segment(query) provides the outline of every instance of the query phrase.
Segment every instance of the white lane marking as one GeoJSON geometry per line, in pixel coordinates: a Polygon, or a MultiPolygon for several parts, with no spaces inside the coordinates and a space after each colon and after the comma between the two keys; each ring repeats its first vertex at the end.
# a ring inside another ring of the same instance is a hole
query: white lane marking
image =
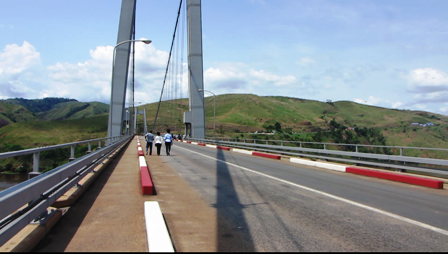
{"type": "Polygon", "coordinates": [[[206,155],[178,146],[180,148],[202,156],[207,158],[221,162],[250,172],[261,175],[265,177],[285,183],[290,185],[310,191],[328,197],[356,206],[375,212],[409,223],[418,226],[443,234],[448,236],[448,231],[417,221],[395,214],[379,209],[375,208],[359,203],[337,196],[324,192],[291,182],[275,177],[247,168],[228,162],[206,155]]]}
{"type": "Polygon", "coordinates": [[[159,205],[157,201],[144,201],[145,226],[146,224],[147,239],[149,252],[174,252],[173,244],[169,235],[168,230],[159,205]]]}

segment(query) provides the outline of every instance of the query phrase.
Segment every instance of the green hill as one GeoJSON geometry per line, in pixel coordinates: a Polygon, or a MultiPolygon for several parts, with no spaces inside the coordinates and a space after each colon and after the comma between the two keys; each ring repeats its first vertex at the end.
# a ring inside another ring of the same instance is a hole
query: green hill
{"type": "Polygon", "coordinates": [[[21,105],[29,110],[34,113],[40,112],[47,111],[51,110],[54,106],[60,103],[72,101],[76,101],[75,99],[61,98],[51,97],[47,97],[49,98],[37,99],[30,99],[18,98],[3,100],[3,102],[10,104],[17,105],[21,105]]]}
{"type": "Polygon", "coordinates": [[[66,143],[79,141],[98,138],[102,138],[107,136],[107,130],[108,114],[89,118],[69,120],[53,121],[33,121],[14,123],[0,128],[0,147],[2,147],[6,144],[12,144],[19,145],[25,148],[32,148],[40,146],[46,146],[66,143]]]}
{"type": "Polygon", "coordinates": [[[26,108],[21,105],[15,104],[11,104],[0,101],[0,127],[13,123],[18,122],[31,121],[38,120],[38,118],[30,111],[26,108]]]}
{"type": "Polygon", "coordinates": [[[13,123],[26,122],[24,121],[51,120],[49,121],[55,120],[76,119],[87,118],[100,115],[107,113],[109,109],[109,105],[98,102],[91,102],[87,103],[78,101],[74,99],[58,98],[48,98],[31,100],[20,98],[16,98],[14,99],[0,100],[0,127],[13,123]]]}
{"type": "Polygon", "coordinates": [[[80,102],[74,101],[65,102],[54,105],[52,109],[48,111],[37,113],[38,117],[43,120],[54,120],[77,119],[86,118],[107,113],[109,109],[109,105],[102,103],[97,102],[87,103],[80,102]]]}
{"type": "MultiPolygon", "coordinates": [[[[266,132],[266,127],[271,126],[278,122],[281,126],[283,132],[296,135],[309,136],[308,141],[314,141],[310,136],[320,131],[324,133],[331,131],[330,121],[334,119],[338,123],[348,128],[371,128],[375,130],[386,138],[386,144],[392,146],[410,146],[448,148],[448,116],[422,111],[399,110],[366,105],[350,101],[325,102],[280,96],[259,96],[251,94],[225,94],[216,96],[216,130],[217,136],[241,137],[241,133],[256,132],[266,132]],[[427,123],[432,122],[434,126],[423,127],[419,126],[411,126],[412,123],[427,123]]],[[[182,99],[177,101],[163,102],[159,114],[156,129],[163,130],[168,127],[179,131],[183,130],[182,113],[188,110],[188,99],[182,99]],[[172,119],[174,115],[177,119],[176,124],[168,123],[162,119],[172,119]]],[[[206,136],[213,136],[213,97],[206,97],[205,100],[206,136]]],[[[147,113],[147,124],[152,126],[157,108],[157,103],[145,105],[147,113]]],[[[335,138],[323,136],[323,142],[333,142],[335,138]]],[[[244,138],[252,138],[254,134],[243,134],[244,138]]]]}

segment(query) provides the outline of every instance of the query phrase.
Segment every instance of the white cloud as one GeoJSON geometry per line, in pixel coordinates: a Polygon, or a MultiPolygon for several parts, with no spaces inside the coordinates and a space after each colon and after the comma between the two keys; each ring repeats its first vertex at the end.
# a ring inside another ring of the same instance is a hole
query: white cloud
{"type": "MultiPolygon", "coordinates": [[[[40,53],[29,43],[25,41],[21,47],[15,44],[5,46],[4,51],[0,53],[0,98],[22,97],[32,99],[52,96],[73,98],[83,101],[98,101],[109,103],[111,90],[110,86],[113,46],[99,46],[95,49],[90,50],[90,58],[85,61],[74,64],[61,62],[48,66],[42,66],[40,59],[40,53]]],[[[152,44],[148,45],[136,43],[135,87],[147,93],[143,101],[156,101],[160,95],[167,60],[168,52],[156,50],[152,44]]]]}
{"type": "Polygon", "coordinates": [[[444,72],[437,69],[431,68],[420,68],[410,71],[410,72],[408,76],[409,81],[412,86],[420,87],[429,86],[447,86],[445,89],[448,88],[448,79],[448,74],[444,72]]]}
{"type": "Polygon", "coordinates": [[[368,96],[370,97],[366,100],[357,98],[353,100],[358,103],[365,104],[373,106],[377,105],[382,101],[384,101],[380,98],[377,98],[373,96],[368,96]]]}
{"type": "Polygon", "coordinates": [[[317,64],[317,61],[310,57],[303,57],[299,59],[296,63],[300,65],[305,67],[310,66],[317,64]]]}
{"type": "Polygon", "coordinates": [[[402,105],[404,104],[400,102],[395,102],[393,103],[392,104],[392,108],[397,108],[402,105]]]}
{"type": "Polygon", "coordinates": [[[251,68],[250,72],[250,76],[259,80],[263,82],[267,85],[268,84],[273,84],[276,86],[282,86],[289,85],[293,84],[297,80],[295,76],[290,75],[286,76],[279,76],[263,70],[257,71],[251,68]]]}
{"type": "Polygon", "coordinates": [[[5,46],[4,52],[0,54],[0,74],[16,74],[20,73],[34,65],[40,64],[40,53],[35,51],[37,50],[28,42],[24,41],[22,46],[15,44],[5,46]]]}

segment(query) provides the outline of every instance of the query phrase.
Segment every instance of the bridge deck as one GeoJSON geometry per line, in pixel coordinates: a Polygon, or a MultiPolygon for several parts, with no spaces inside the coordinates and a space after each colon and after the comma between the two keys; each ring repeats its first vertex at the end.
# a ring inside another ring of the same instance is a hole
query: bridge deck
{"type": "Polygon", "coordinates": [[[145,155],[147,163],[150,168],[157,193],[154,197],[141,195],[140,177],[138,161],[137,143],[134,139],[124,150],[104,171],[36,247],[32,251],[39,252],[67,251],[74,252],[144,251],[148,251],[144,215],[144,201],[158,201],[168,226],[176,251],[216,251],[216,211],[199,198],[198,194],[172,169],[163,161],[164,151],[160,157],[154,152],[152,156],[145,155]]]}

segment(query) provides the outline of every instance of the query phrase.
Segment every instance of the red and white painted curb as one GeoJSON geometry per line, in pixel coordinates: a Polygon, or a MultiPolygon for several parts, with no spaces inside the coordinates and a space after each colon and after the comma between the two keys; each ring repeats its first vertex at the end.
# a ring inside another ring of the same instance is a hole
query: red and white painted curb
{"type": "MultiPolygon", "coordinates": [[[[342,172],[350,173],[379,178],[389,180],[401,182],[433,188],[439,189],[443,189],[443,180],[436,180],[422,177],[412,176],[402,174],[392,173],[375,170],[365,169],[347,166],[321,162],[313,161],[304,159],[294,158],[290,158],[290,162],[332,170],[342,172]]],[[[222,147],[218,146],[201,143],[186,141],[188,143],[221,149],[230,150],[234,152],[256,156],[259,156],[274,159],[281,159],[281,156],[272,154],[250,151],[242,149],[222,147]]]]}
{"type": "Polygon", "coordinates": [[[154,185],[152,179],[150,175],[149,169],[146,162],[143,151],[141,147],[140,142],[138,136],[137,137],[137,143],[138,155],[140,172],[141,180],[142,194],[145,195],[153,195],[155,194],[155,190],[154,185]]]}

